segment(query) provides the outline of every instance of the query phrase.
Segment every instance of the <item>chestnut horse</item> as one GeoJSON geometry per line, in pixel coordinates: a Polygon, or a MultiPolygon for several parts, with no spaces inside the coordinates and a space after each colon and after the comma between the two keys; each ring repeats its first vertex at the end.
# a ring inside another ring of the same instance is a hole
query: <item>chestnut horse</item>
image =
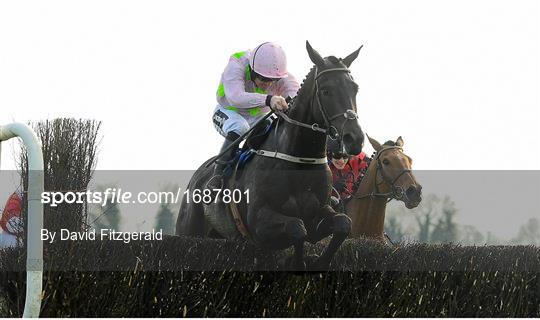
{"type": "Polygon", "coordinates": [[[403,152],[403,140],[400,136],[395,142],[388,141],[382,145],[374,139],[368,136],[369,141],[376,151],[357,190],[347,203],[345,209],[352,222],[350,237],[356,238],[361,237],[367,237],[385,241],[384,226],[386,203],[393,199],[403,201],[408,210],[418,206],[421,200],[421,186],[416,180],[411,170],[412,159],[403,152]]]}

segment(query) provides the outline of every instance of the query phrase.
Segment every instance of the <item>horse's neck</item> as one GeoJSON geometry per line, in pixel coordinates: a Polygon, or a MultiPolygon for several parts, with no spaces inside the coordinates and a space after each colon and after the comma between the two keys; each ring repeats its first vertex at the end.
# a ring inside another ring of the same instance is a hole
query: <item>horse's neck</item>
{"type": "MultiPolygon", "coordinates": [[[[326,143],[326,134],[283,121],[281,121],[283,127],[279,136],[279,151],[285,153],[297,156],[315,158],[320,158],[325,157],[326,143]]],[[[315,93],[313,83],[313,72],[310,72],[298,93],[288,115],[292,119],[310,125],[316,122],[313,117],[314,107],[312,104],[313,100],[312,98],[315,93]]]]}
{"type": "Polygon", "coordinates": [[[296,156],[308,158],[321,158],[325,157],[326,135],[309,129],[286,123],[280,137],[280,142],[279,151],[296,156]]]}
{"type": "Polygon", "coordinates": [[[378,197],[364,196],[366,195],[377,192],[376,184],[377,182],[377,169],[376,162],[372,161],[357,191],[351,200],[348,202],[346,210],[352,221],[351,237],[357,237],[362,236],[379,238],[383,237],[384,231],[384,223],[387,198],[383,197],[378,197]],[[358,198],[362,196],[366,197],[358,198]]]}

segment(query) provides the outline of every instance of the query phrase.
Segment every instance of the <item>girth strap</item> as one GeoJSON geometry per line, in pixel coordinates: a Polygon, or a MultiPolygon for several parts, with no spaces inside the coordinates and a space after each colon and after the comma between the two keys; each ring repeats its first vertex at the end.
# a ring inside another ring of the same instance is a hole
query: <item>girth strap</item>
{"type": "Polygon", "coordinates": [[[296,163],[307,164],[325,164],[327,163],[327,159],[326,157],[322,158],[311,158],[297,157],[282,153],[276,151],[258,150],[254,150],[257,155],[273,158],[277,158],[283,160],[296,163]]]}
{"type": "MultiPolygon", "coordinates": [[[[243,221],[237,205],[234,201],[230,201],[229,206],[235,225],[238,231],[245,240],[253,240],[250,235],[248,230],[243,221]]],[[[236,181],[236,177],[238,169],[239,162],[237,162],[234,168],[233,174],[229,181],[230,181],[230,189],[233,190],[236,181]]]]}

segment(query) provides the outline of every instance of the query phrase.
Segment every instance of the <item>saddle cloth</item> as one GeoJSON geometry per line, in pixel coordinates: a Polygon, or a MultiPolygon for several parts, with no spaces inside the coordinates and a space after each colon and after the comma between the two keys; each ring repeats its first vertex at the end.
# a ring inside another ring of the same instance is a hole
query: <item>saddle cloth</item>
{"type": "Polygon", "coordinates": [[[269,120],[265,126],[262,126],[254,131],[248,138],[244,144],[242,148],[237,151],[235,156],[232,160],[227,163],[227,166],[224,171],[224,175],[225,179],[230,178],[234,171],[234,168],[238,165],[238,170],[242,170],[245,165],[252,159],[255,154],[255,150],[257,150],[264,142],[267,138],[274,125],[275,121],[273,119],[269,119],[269,120]]]}

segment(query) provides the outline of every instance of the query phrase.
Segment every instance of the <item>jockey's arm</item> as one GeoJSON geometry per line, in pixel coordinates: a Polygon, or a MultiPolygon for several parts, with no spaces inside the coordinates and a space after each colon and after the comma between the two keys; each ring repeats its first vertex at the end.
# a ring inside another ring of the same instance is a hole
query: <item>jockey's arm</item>
{"type": "Polygon", "coordinates": [[[284,97],[289,97],[293,98],[296,96],[298,91],[300,87],[299,83],[293,75],[289,73],[287,77],[279,80],[275,85],[276,85],[276,92],[280,95],[284,97]]]}
{"type": "Polygon", "coordinates": [[[226,98],[234,107],[242,109],[247,108],[252,108],[266,105],[267,94],[251,93],[245,91],[245,69],[238,63],[236,59],[231,59],[226,68],[223,75],[223,84],[226,98]]]}

